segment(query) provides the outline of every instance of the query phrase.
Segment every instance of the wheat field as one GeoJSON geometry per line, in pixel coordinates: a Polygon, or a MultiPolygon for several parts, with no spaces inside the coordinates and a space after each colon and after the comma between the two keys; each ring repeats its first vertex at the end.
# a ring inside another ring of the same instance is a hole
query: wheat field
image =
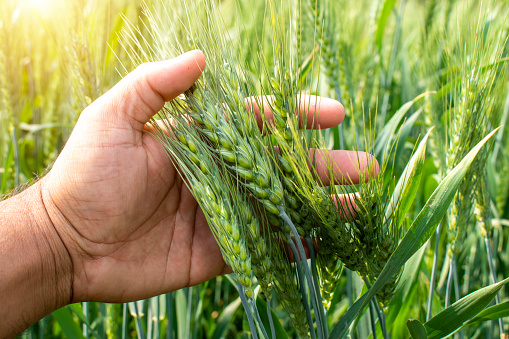
{"type": "Polygon", "coordinates": [[[193,287],[126,304],[84,303],[70,305],[50,314],[22,334],[20,338],[423,338],[507,338],[509,309],[509,139],[505,131],[509,113],[508,57],[509,2],[504,0],[479,1],[439,0],[260,0],[1,0],[0,5],[0,194],[9,197],[44,175],[59,154],[83,109],[141,63],[172,58],[191,49],[202,49],[207,59],[206,71],[193,88],[170,103],[155,117],[154,134],[175,162],[204,213],[225,259],[234,272],[193,287]],[[378,160],[367,163],[366,180],[335,182],[329,178],[335,170],[333,162],[318,152],[313,155],[326,166],[326,180],[309,164],[310,149],[368,151],[378,160]],[[293,112],[310,103],[311,94],[339,100],[345,108],[345,119],[338,127],[304,130],[293,112]],[[269,95],[274,122],[262,121],[259,129],[251,110],[262,105],[260,95],[269,95]],[[309,250],[309,260],[292,260],[303,256],[304,246],[309,250]],[[337,204],[336,195],[343,195],[343,203],[337,204]]]}

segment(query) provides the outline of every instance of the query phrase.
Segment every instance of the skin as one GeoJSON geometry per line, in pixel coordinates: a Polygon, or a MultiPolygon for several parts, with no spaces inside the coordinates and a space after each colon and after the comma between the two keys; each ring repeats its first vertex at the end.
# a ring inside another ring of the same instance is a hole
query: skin
{"type": "MultiPolygon", "coordinates": [[[[111,302],[126,302],[145,298],[201,283],[219,275],[230,272],[198,206],[163,149],[146,129],[147,121],[168,102],[187,89],[197,80],[205,66],[205,56],[199,51],[191,51],[172,60],[143,64],[83,111],[64,149],[47,175],[22,193],[0,203],[0,299],[3,305],[0,309],[0,337],[13,337],[47,314],[70,303],[86,301],[111,302]]],[[[330,99],[312,97],[308,111],[323,128],[335,126],[343,120],[344,109],[340,103],[330,99]]],[[[346,151],[333,151],[330,156],[338,162],[338,181],[347,174],[354,182],[359,180],[359,166],[364,169],[367,155],[363,153],[352,158],[346,151]]],[[[267,108],[254,107],[254,114],[271,113],[267,108]]]]}

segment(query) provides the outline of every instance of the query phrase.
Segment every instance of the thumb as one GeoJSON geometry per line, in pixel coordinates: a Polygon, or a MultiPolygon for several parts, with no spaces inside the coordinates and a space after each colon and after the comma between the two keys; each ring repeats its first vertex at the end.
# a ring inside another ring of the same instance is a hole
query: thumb
{"type": "Polygon", "coordinates": [[[145,63],[139,66],[124,78],[107,93],[97,100],[94,104],[101,106],[102,114],[107,115],[103,118],[112,118],[117,122],[126,122],[133,128],[141,131],[152,116],[162,109],[165,103],[173,99],[191,87],[201,74],[205,66],[205,56],[201,51],[195,50],[183,54],[173,59],[164,61],[145,63]]]}

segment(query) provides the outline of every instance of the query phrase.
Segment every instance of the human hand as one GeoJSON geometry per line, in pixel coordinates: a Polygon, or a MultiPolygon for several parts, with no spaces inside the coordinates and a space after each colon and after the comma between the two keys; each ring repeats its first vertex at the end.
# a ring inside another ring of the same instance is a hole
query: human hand
{"type": "MultiPolygon", "coordinates": [[[[145,64],[139,67],[108,92],[84,110],[64,149],[40,185],[43,201],[53,225],[65,247],[70,265],[71,296],[67,296],[67,302],[89,301],[120,302],[136,300],[197,284],[229,271],[223,260],[218,246],[197,203],[192,196],[162,147],[145,127],[147,123],[167,102],[186,90],[197,80],[205,66],[205,58],[200,51],[192,51],[172,60],[145,64]]],[[[337,101],[322,98],[317,102],[312,100],[307,113],[316,115],[321,128],[331,127],[341,123],[345,110],[337,101]],[[314,112],[319,104],[321,112],[314,112]]],[[[341,172],[355,181],[359,179],[358,161],[363,162],[365,154],[350,156],[347,151],[333,151],[332,156],[340,166],[341,172]]],[[[270,115],[270,110],[266,107],[262,110],[270,115]]]]}

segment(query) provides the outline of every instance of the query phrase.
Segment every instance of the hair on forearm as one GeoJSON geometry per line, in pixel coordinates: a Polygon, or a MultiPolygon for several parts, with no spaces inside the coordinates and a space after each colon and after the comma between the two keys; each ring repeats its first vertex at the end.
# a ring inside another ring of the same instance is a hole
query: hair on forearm
{"type": "Polygon", "coordinates": [[[22,192],[34,184],[45,176],[51,169],[54,163],[54,161],[53,160],[48,166],[41,174],[34,174],[34,176],[25,182],[22,183],[17,186],[10,191],[3,194],[0,194],[0,201],[3,201],[8,199],[22,192]]]}

